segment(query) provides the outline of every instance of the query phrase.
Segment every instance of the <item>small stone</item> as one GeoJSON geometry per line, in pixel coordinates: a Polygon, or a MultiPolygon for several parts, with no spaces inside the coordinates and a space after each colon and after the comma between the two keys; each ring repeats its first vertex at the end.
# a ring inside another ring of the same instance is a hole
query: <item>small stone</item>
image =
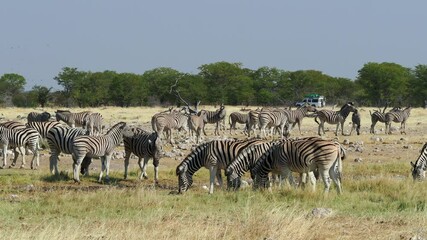
{"type": "Polygon", "coordinates": [[[320,218],[326,217],[332,214],[332,209],[328,208],[314,208],[311,213],[312,213],[312,216],[320,218]]]}

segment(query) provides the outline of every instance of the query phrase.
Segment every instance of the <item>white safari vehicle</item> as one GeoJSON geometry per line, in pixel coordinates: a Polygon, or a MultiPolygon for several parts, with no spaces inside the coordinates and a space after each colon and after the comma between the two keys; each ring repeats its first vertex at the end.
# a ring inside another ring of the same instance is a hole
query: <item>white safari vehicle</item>
{"type": "Polygon", "coordinates": [[[299,107],[307,104],[308,105],[313,106],[317,108],[320,107],[324,107],[326,103],[326,101],[325,97],[318,94],[307,94],[309,95],[305,95],[303,100],[301,102],[297,102],[296,105],[297,106],[299,107]]]}

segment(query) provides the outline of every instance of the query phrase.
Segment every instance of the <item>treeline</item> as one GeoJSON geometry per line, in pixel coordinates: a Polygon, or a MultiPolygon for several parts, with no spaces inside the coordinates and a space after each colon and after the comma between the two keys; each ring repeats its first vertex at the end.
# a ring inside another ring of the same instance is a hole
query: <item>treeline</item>
{"type": "Polygon", "coordinates": [[[255,70],[244,68],[241,63],[218,62],[209,64],[201,65],[197,74],[183,73],[171,68],[161,67],[146,71],[142,74],[126,73],[118,73],[113,71],[95,72],[80,71],[76,68],[64,67],[54,79],[64,88],[58,92],[44,86],[34,86],[31,91],[23,91],[26,82],[25,78],[15,73],[4,74],[0,79],[0,92],[3,105],[7,104],[22,107],[50,106],[80,107],[117,106],[126,107],[131,106],[182,105],[178,95],[192,105],[199,100],[203,104],[251,105],[274,106],[289,106],[302,99],[306,94],[317,93],[325,96],[328,104],[340,104],[347,101],[353,101],[361,105],[370,106],[382,106],[386,104],[398,106],[424,106],[424,102],[427,98],[427,65],[418,65],[411,69],[395,63],[367,63],[358,71],[358,75],[355,80],[339,77],[333,77],[316,70],[285,71],[277,68],[263,67],[255,70]]]}

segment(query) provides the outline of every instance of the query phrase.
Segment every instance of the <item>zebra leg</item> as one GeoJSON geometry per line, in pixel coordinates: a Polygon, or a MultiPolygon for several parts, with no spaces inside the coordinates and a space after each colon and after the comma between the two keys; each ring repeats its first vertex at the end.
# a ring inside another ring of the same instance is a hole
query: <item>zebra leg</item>
{"type": "Polygon", "coordinates": [[[144,160],[141,171],[142,171],[141,176],[140,174],[140,178],[141,180],[143,176],[144,179],[148,179],[148,174],[147,176],[146,170],[147,164],[150,157],[148,156],[144,156],[144,160]]]}
{"type": "Polygon", "coordinates": [[[129,157],[130,159],[131,152],[127,152],[125,153],[124,166],[124,179],[127,179],[128,175],[129,157]]]}
{"type": "Polygon", "coordinates": [[[39,155],[37,143],[33,149],[32,148],[33,153],[33,157],[31,163],[31,169],[37,169],[39,165],[39,155]]]}
{"type": "Polygon", "coordinates": [[[342,193],[341,178],[341,174],[339,171],[338,161],[341,161],[341,159],[338,159],[332,166],[329,170],[329,175],[332,179],[337,189],[337,193],[340,194],[342,193]]]}
{"type": "Polygon", "coordinates": [[[327,193],[329,192],[330,186],[330,176],[327,170],[320,170],[319,168],[319,172],[321,176],[325,186],[324,187],[324,192],[327,193]]]}
{"type": "MultiPolygon", "coordinates": [[[[338,132],[340,125],[340,123],[338,123],[336,128],[335,135],[336,136],[338,136],[338,132]]],[[[342,133],[343,135],[343,132],[342,133]]]]}
{"type": "MultiPolygon", "coordinates": [[[[25,164],[26,164],[25,157],[26,150],[25,147],[22,146],[18,148],[18,149],[22,156],[22,163],[20,167],[20,168],[24,168],[25,164]]],[[[17,159],[19,155],[18,151],[17,151],[15,147],[15,156],[13,161],[12,166],[16,166],[15,165],[17,161],[17,159]]]]}
{"type": "Polygon", "coordinates": [[[209,167],[210,175],[210,179],[209,194],[213,194],[214,184],[217,170],[217,166],[211,166],[209,167]]]}
{"type": "Polygon", "coordinates": [[[316,178],[313,172],[314,171],[311,171],[307,173],[307,175],[309,179],[312,186],[312,191],[315,192],[316,188],[316,178]]]}
{"type": "Polygon", "coordinates": [[[153,157],[154,173],[154,179],[156,184],[158,184],[158,177],[159,163],[159,159],[157,157],[153,157]]]}
{"type": "Polygon", "coordinates": [[[321,129],[323,125],[322,121],[318,126],[318,135],[321,136],[321,129]]]}
{"type": "Polygon", "coordinates": [[[110,181],[109,174],[110,166],[111,158],[111,154],[106,156],[105,155],[106,167],[106,174],[105,179],[108,184],[110,181]]]}
{"type": "Polygon", "coordinates": [[[79,181],[80,183],[79,175],[82,161],[83,157],[78,157],[73,155],[73,177],[74,181],[78,183],[79,181]]]}
{"type": "Polygon", "coordinates": [[[49,159],[49,163],[50,169],[51,174],[59,175],[58,168],[58,157],[59,153],[56,150],[51,148],[51,155],[49,159]]]}
{"type": "Polygon", "coordinates": [[[8,146],[7,144],[3,144],[2,149],[3,164],[0,168],[2,169],[6,167],[7,163],[7,150],[8,146]]]}
{"type": "Polygon", "coordinates": [[[100,184],[102,181],[103,172],[105,171],[106,167],[106,160],[105,156],[103,156],[100,158],[101,162],[101,169],[98,181],[100,184]]]}

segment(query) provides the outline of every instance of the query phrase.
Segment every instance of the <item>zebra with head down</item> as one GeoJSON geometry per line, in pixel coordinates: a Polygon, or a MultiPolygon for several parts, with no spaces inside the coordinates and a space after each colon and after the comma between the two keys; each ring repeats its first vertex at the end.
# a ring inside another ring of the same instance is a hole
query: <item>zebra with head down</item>
{"type": "Polygon", "coordinates": [[[412,170],[412,175],[414,180],[420,180],[418,181],[424,180],[426,176],[427,166],[427,143],[425,143],[421,150],[420,156],[418,158],[415,163],[411,162],[412,170]]]}
{"type": "Polygon", "coordinates": [[[219,182],[222,186],[222,180],[217,173],[222,169],[225,169],[231,162],[242,150],[251,145],[259,143],[261,140],[257,139],[243,140],[226,139],[228,140],[215,140],[200,145],[184,158],[182,162],[176,167],[176,174],[178,177],[179,189],[179,193],[186,192],[193,182],[192,177],[196,171],[203,167],[209,168],[210,174],[210,180],[209,193],[213,194],[214,182],[215,176],[219,177],[219,182]]]}

